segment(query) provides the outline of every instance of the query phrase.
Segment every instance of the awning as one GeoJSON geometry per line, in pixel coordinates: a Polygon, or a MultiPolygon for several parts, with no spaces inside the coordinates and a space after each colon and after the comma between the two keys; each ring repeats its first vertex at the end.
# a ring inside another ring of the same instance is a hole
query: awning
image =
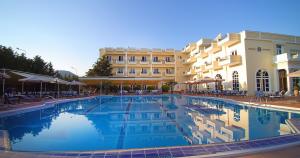
{"type": "Polygon", "coordinates": [[[52,79],[50,78],[42,77],[33,76],[29,77],[17,80],[20,82],[44,82],[51,83],[52,81],[52,79]]]}
{"type": "Polygon", "coordinates": [[[300,70],[293,72],[288,74],[287,76],[290,77],[300,77],[300,70]]]}
{"type": "Polygon", "coordinates": [[[11,77],[5,73],[0,73],[0,79],[7,79],[11,77]]]}
{"type": "Polygon", "coordinates": [[[215,79],[208,77],[203,78],[198,80],[192,81],[188,81],[184,83],[188,84],[202,84],[216,82],[221,82],[226,80],[222,79],[215,79]]]}
{"type": "Polygon", "coordinates": [[[36,82],[53,83],[65,84],[67,85],[71,83],[67,81],[61,79],[55,78],[51,76],[36,74],[23,72],[15,71],[10,71],[10,72],[20,76],[24,77],[23,79],[19,79],[20,82],[36,82]]]}
{"type": "Polygon", "coordinates": [[[85,83],[88,85],[97,85],[101,83],[102,82],[111,82],[114,84],[122,84],[120,83],[127,84],[157,84],[162,81],[165,82],[172,81],[175,79],[173,78],[169,78],[151,77],[103,77],[99,76],[101,77],[83,77],[79,78],[80,81],[85,83]]]}
{"type": "Polygon", "coordinates": [[[73,80],[74,81],[70,82],[70,85],[76,85],[83,86],[87,84],[77,81],[73,80]]]}
{"type": "Polygon", "coordinates": [[[70,82],[57,78],[53,78],[52,81],[52,83],[55,83],[69,85],[70,83],[70,82]]]}

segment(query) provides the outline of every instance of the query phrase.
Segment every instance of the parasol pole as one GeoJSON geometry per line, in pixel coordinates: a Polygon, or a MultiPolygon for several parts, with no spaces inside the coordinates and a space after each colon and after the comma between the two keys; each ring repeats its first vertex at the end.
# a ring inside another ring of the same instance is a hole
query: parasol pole
{"type": "Polygon", "coordinates": [[[42,80],[40,83],[40,99],[42,96],[42,80]]]}

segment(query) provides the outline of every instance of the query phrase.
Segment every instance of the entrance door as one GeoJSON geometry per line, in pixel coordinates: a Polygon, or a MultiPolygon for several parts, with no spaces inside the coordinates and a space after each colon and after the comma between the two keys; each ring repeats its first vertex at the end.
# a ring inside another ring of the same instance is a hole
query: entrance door
{"type": "Polygon", "coordinates": [[[286,70],[282,69],[278,71],[279,77],[279,91],[284,90],[286,93],[287,89],[287,75],[286,70]]]}

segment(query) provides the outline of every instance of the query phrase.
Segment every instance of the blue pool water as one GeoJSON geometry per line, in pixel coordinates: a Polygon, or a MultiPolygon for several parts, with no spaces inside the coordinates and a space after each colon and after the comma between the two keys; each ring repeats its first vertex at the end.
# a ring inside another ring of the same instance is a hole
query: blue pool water
{"type": "Polygon", "coordinates": [[[13,150],[24,151],[56,151],[87,150],[98,150],[121,149],[188,145],[197,144],[202,144],[217,143],[256,139],[277,136],[291,133],[285,122],[286,119],[300,117],[298,113],[271,110],[237,105],[211,99],[176,95],[163,95],[159,96],[125,96],[121,97],[113,96],[106,96],[89,99],[56,104],[55,106],[34,111],[5,117],[1,116],[0,130],[8,130],[10,142],[13,150]]]}

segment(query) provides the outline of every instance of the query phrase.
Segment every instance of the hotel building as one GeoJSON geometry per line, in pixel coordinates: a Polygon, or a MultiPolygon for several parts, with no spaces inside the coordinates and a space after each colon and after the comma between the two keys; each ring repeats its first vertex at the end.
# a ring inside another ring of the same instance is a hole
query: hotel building
{"type": "Polygon", "coordinates": [[[124,80],[125,83],[132,85],[132,82],[125,82],[127,80],[133,80],[144,87],[150,84],[152,84],[159,88],[164,82],[171,81],[175,81],[179,84],[175,85],[175,90],[195,91],[202,90],[216,90],[220,89],[227,90],[246,90],[249,95],[254,95],[256,91],[274,92],[283,90],[292,92],[294,83],[299,83],[299,78],[288,78],[286,75],[300,69],[300,37],[287,35],[262,32],[247,31],[243,31],[238,33],[230,33],[223,35],[219,34],[216,38],[212,39],[203,38],[196,42],[190,43],[181,51],[170,49],[162,49],[104,48],[100,49],[100,56],[106,56],[112,64],[113,70],[113,80],[124,80]],[[218,81],[204,84],[200,81],[204,79],[218,79],[218,81]]]}

